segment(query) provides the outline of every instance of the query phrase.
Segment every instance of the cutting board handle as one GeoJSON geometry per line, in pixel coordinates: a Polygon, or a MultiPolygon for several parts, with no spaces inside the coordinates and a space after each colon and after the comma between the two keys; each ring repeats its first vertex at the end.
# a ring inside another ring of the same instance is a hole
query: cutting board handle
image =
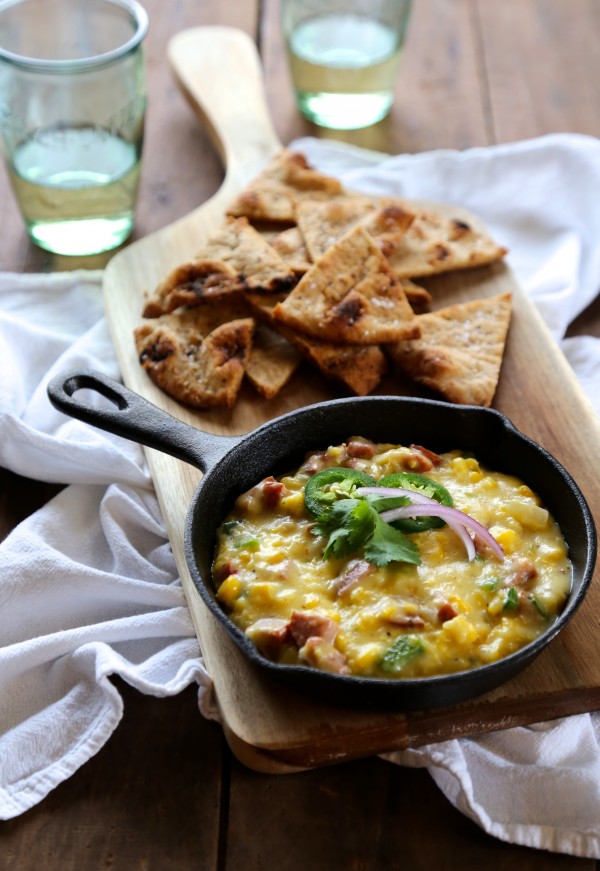
{"type": "Polygon", "coordinates": [[[272,124],[265,97],[262,68],[255,44],[245,32],[234,28],[216,26],[192,28],[182,31],[172,38],[168,45],[168,58],[179,86],[213,139],[226,169],[226,182],[232,182],[238,190],[256,175],[274,153],[282,148],[272,124]]]}

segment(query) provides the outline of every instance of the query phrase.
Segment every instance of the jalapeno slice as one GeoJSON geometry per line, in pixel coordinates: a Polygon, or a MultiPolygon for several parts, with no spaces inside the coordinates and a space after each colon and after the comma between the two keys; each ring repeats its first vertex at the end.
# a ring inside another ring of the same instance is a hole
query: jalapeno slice
{"type": "Polygon", "coordinates": [[[318,472],[307,481],[304,491],[304,500],[306,509],[313,517],[317,518],[327,512],[328,508],[339,498],[351,498],[356,487],[376,486],[374,479],[366,473],[353,469],[342,467],[331,467],[318,472]]]}
{"type": "MultiPolygon", "coordinates": [[[[449,507],[453,507],[453,499],[448,490],[436,481],[420,474],[407,472],[389,474],[377,482],[377,486],[413,490],[434,499],[441,504],[449,507]]],[[[445,523],[441,518],[433,517],[421,517],[417,518],[406,518],[394,521],[391,525],[407,533],[415,533],[424,531],[428,529],[444,527],[445,523]]]]}

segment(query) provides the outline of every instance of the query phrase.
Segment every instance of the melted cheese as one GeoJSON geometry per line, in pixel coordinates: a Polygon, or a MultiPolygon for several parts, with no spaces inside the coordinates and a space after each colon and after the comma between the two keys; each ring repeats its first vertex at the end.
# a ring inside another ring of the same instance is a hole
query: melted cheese
{"type": "Polygon", "coordinates": [[[370,445],[371,456],[350,456],[346,445],[335,446],[308,460],[298,471],[280,479],[283,489],[267,500],[261,484],[239,498],[219,530],[213,569],[218,599],[236,624],[249,634],[269,657],[284,662],[305,662],[304,649],[284,632],[293,612],[311,612],[336,622],[334,665],[309,659],[311,665],[337,670],[341,661],[352,674],[380,677],[418,677],[461,671],[494,661],[513,652],[535,639],[558,615],[570,591],[571,571],[566,544],[555,521],[530,489],[517,478],[485,469],[475,458],[455,451],[442,455],[433,467],[423,471],[421,453],[399,445],[370,445]],[[324,540],[311,532],[314,522],[304,508],[303,487],[315,469],[348,464],[372,475],[377,480],[390,473],[415,469],[442,484],[452,494],[454,506],[482,523],[503,547],[505,556],[502,562],[486,551],[469,563],[462,542],[448,526],[410,535],[420,552],[420,565],[393,563],[383,568],[365,563],[360,552],[344,559],[323,559],[324,540]],[[268,633],[257,632],[263,619],[270,618],[268,633]],[[339,581],[354,571],[348,589],[339,581]],[[272,624],[283,631],[275,638],[270,631],[272,624]]]}

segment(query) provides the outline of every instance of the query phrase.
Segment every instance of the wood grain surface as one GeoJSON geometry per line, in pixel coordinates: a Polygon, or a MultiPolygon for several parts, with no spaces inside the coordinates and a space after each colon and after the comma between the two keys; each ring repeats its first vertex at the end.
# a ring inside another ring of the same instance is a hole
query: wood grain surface
{"type": "MultiPolygon", "coordinates": [[[[203,605],[190,579],[183,548],[184,518],[200,474],[172,457],[147,450],[151,471],[202,649],[214,681],[225,732],[234,753],[250,767],[271,772],[315,766],[399,748],[533,722],[600,707],[600,666],[596,666],[594,616],[600,606],[598,576],[574,621],[531,667],[503,687],[452,709],[400,714],[356,710],[323,704],[274,683],[247,662],[203,605]]],[[[169,398],[151,382],[137,360],[131,332],[140,323],[145,290],[152,289],[174,265],[188,261],[223,217],[229,201],[279,147],[266,107],[261,69],[253,43],[242,31],[226,28],[196,28],[180,33],[169,45],[169,59],[187,97],[215,139],[227,170],[222,188],[209,202],[174,224],[130,246],[111,260],[105,274],[104,290],[107,315],[125,384],[192,426],[215,433],[236,434],[249,431],[285,411],[335,396],[335,388],[303,369],[275,400],[261,400],[249,389],[242,393],[234,409],[205,412],[190,409],[169,398]]],[[[516,425],[554,454],[581,483],[594,513],[600,513],[600,487],[585,472],[600,450],[600,426],[562,355],[536,311],[503,262],[492,266],[446,274],[428,281],[435,307],[512,290],[513,314],[495,407],[507,414],[516,425]],[[546,402],[550,384],[554,402],[546,402]]],[[[393,375],[382,382],[378,394],[404,393],[405,385],[393,375]]]]}
{"type": "MultiPolygon", "coordinates": [[[[449,804],[425,770],[402,769],[374,758],[283,776],[257,773],[232,759],[219,727],[199,716],[193,688],[169,699],[144,696],[116,680],[124,702],[124,720],[100,753],[27,814],[0,825],[0,870],[5,871],[95,871],[99,869],[161,871],[231,871],[277,867],[286,871],[419,871],[485,868],[489,871],[594,871],[597,861],[510,845],[489,836],[449,804]]],[[[150,105],[134,241],[188,214],[218,189],[223,177],[220,159],[205,129],[197,123],[170,74],[165,60],[169,39],[184,28],[218,24],[240,27],[258,44],[266,73],[267,101],[279,141],[287,142],[301,135],[319,135],[391,153],[491,145],[559,131],[600,134],[600,54],[600,11],[595,0],[419,0],[415,4],[392,115],[370,129],[333,135],[308,125],[296,112],[278,29],[278,0],[205,0],[143,0],[151,19],[146,53],[150,105]]],[[[56,259],[28,243],[5,174],[0,172],[0,268],[5,271],[39,271],[104,265],[111,255],[91,261],[56,259]]],[[[0,506],[3,534],[55,493],[55,488],[0,470],[0,506]]],[[[599,296],[569,329],[569,335],[600,335],[600,300],[599,296]]]]}

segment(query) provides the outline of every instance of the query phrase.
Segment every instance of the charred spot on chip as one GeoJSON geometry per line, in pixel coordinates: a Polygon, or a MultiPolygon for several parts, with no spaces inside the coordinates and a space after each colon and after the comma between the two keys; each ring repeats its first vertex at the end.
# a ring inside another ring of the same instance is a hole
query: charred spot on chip
{"type": "Polygon", "coordinates": [[[453,240],[459,239],[468,234],[472,232],[472,228],[467,222],[457,219],[452,219],[451,224],[450,238],[453,240]]]}
{"type": "Polygon", "coordinates": [[[173,343],[168,338],[160,337],[141,352],[139,360],[142,365],[162,362],[173,354],[175,350],[173,343]]]}
{"type": "Polygon", "coordinates": [[[331,309],[331,319],[340,322],[342,322],[348,326],[353,326],[363,317],[365,310],[365,300],[358,294],[350,291],[342,301],[331,309]]]}
{"type": "Polygon", "coordinates": [[[235,359],[243,362],[249,350],[251,337],[253,330],[252,322],[248,320],[226,323],[214,330],[209,337],[213,345],[214,361],[217,367],[222,366],[235,359]]]}
{"type": "Polygon", "coordinates": [[[414,215],[400,206],[388,205],[381,210],[374,221],[374,226],[384,232],[388,232],[406,229],[413,221],[414,215]]]}
{"type": "Polygon", "coordinates": [[[433,258],[437,261],[443,261],[447,259],[450,255],[450,251],[445,245],[441,244],[436,244],[433,249],[433,258]]]}

